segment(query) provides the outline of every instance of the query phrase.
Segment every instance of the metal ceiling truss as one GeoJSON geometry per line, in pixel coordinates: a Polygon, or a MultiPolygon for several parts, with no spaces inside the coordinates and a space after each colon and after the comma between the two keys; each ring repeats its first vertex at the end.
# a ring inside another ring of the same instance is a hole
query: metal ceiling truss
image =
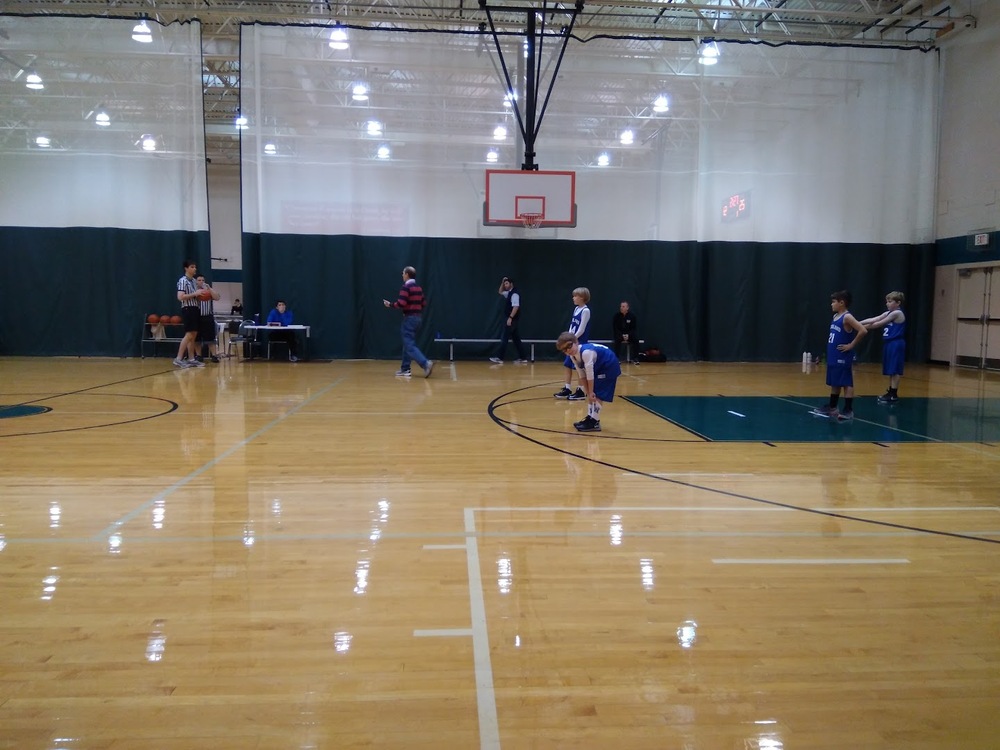
{"type": "MultiPolygon", "coordinates": [[[[207,155],[223,163],[239,163],[239,135],[232,123],[239,112],[240,80],[239,39],[241,25],[255,23],[316,26],[316,38],[325,40],[336,24],[358,31],[377,29],[416,33],[415,42],[424,43],[421,32],[443,32],[455,35],[441,42],[494,54],[488,29],[497,31],[497,50],[504,44],[517,51],[537,20],[534,38],[548,53],[570,38],[586,45],[587,61],[555,82],[541,137],[555,130],[564,144],[585,144],[589,152],[627,123],[648,124],[646,131],[636,132],[637,143],[658,139],[682,148],[697,137],[695,124],[685,125],[692,118],[716,117],[705,104],[701,86],[725,84],[705,80],[696,61],[699,41],[747,43],[739,89],[711,106],[768,106],[758,97],[753,78],[799,75],[804,99],[831,94],[815,70],[795,71],[788,55],[777,61],[766,53],[772,46],[815,45],[933,49],[945,38],[975,25],[972,0],[609,0],[554,3],[547,0],[504,0],[488,9],[482,0],[354,0],[343,2],[231,0],[0,0],[0,12],[21,15],[47,14],[147,18],[163,23],[198,20],[202,27],[204,110],[207,155]],[[672,102],[670,123],[649,111],[651,98],[669,88],[672,102]],[[665,43],[691,40],[690,58],[663,55],[665,43]],[[637,61],[644,61],[646,70],[637,74],[637,61]]],[[[435,127],[443,138],[462,137],[489,121],[503,119],[503,74],[496,62],[492,78],[447,70],[432,61],[422,66],[418,52],[403,70],[378,57],[379,43],[372,43],[343,70],[331,72],[330,59],[316,60],[314,46],[291,53],[289,85],[338,107],[350,102],[350,78],[377,80],[383,99],[393,100],[369,111],[404,110],[413,130],[435,127]],[[437,103],[415,102],[409,84],[416,81],[441,93],[437,103]]],[[[539,78],[556,73],[550,57],[539,78]]],[[[489,133],[477,134],[470,139],[489,146],[489,133]]],[[[762,120],[788,118],[787,114],[773,112],[762,120]]],[[[405,43],[405,35],[393,37],[391,44],[405,43]]]]}

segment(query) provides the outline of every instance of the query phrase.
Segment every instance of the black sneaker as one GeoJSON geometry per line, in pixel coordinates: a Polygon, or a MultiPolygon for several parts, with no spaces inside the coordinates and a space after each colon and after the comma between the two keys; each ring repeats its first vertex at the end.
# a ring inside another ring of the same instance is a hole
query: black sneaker
{"type": "Polygon", "coordinates": [[[575,392],[565,398],[571,401],[577,401],[586,400],[587,397],[585,392],[579,388],[575,392]]]}
{"type": "Polygon", "coordinates": [[[210,361],[214,363],[219,363],[220,359],[217,355],[213,355],[211,356],[210,357],[210,361]]]}
{"type": "Polygon", "coordinates": [[[572,392],[569,388],[565,387],[560,390],[560,391],[553,394],[555,398],[562,399],[567,399],[572,396],[572,392]]]}
{"type": "Polygon", "coordinates": [[[587,420],[591,418],[589,416],[584,419],[573,423],[574,427],[579,430],[583,426],[587,424],[587,420]]]}
{"type": "Polygon", "coordinates": [[[885,393],[877,398],[877,402],[880,404],[892,404],[897,403],[899,399],[898,395],[894,395],[889,392],[885,393]]]}
{"type": "Polygon", "coordinates": [[[581,432],[588,432],[601,431],[600,422],[588,416],[580,424],[576,425],[576,429],[581,432]]]}

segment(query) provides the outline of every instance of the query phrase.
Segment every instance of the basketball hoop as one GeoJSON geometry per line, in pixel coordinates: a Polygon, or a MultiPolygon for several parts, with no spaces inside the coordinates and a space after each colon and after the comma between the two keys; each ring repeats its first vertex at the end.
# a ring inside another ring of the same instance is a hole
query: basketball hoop
{"type": "Polygon", "coordinates": [[[520,214],[520,218],[522,221],[525,229],[536,229],[540,227],[542,217],[542,213],[532,213],[526,212],[520,214]]]}

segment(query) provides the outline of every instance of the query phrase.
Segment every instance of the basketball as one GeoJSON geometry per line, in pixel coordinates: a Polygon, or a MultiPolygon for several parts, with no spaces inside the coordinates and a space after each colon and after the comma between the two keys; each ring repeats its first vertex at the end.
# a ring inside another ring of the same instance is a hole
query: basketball
{"type": "Polygon", "coordinates": [[[197,295],[200,300],[206,301],[212,299],[212,293],[211,289],[207,288],[203,288],[198,291],[197,295]]]}
{"type": "Polygon", "coordinates": [[[167,315],[161,315],[158,322],[162,325],[166,325],[171,324],[172,320],[171,316],[167,315]]]}
{"type": "Polygon", "coordinates": [[[170,324],[177,325],[182,324],[183,320],[180,315],[172,315],[169,320],[170,324]]]}
{"type": "Polygon", "coordinates": [[[147,318],[147,323],[151,325],[155,325],[159,323],[160,316],[155,314],[150,314],[147,318]]]}

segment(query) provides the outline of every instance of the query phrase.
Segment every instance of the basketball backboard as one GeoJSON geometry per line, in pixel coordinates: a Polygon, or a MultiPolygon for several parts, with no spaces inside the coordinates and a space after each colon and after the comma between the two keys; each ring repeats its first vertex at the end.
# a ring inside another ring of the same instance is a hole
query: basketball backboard
{"type": "Polygon", "coordinates": [[[539,215],[538,227],[576,227],[575,172],[563,171],[486,170],[486,183],[483,224],[489,226],[526,226],[525,215],[539,215]]]}

